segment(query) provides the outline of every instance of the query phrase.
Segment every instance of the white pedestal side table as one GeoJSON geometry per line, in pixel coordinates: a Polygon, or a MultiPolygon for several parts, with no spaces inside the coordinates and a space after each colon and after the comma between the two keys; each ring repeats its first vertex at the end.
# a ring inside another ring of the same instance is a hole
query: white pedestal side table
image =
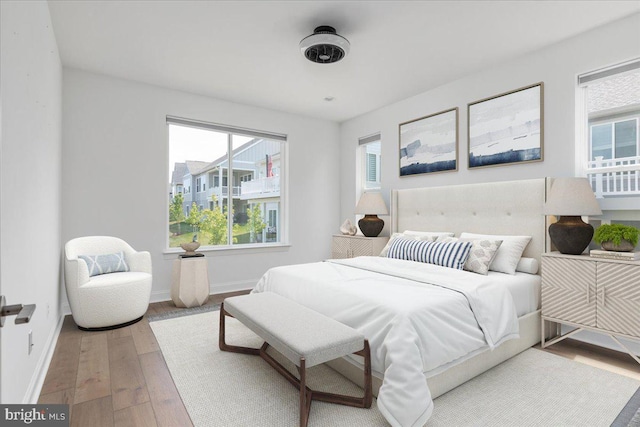
{"type": "Polygon", "coordinates": [[[206,258],[202,257],[180,257],[174,261],[173,266],[172,277],[171,298],[177,307],[193,307],[201,305],[208,300],[209,292],[208,265],[206,258]]]}

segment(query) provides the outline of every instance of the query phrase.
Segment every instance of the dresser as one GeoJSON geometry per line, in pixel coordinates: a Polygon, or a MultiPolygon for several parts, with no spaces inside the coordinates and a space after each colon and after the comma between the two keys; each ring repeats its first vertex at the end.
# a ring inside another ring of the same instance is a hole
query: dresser
{"type": "Polygon", "coordinates": [[[378,256],[388,241],[390,237],[371,237],[359,236],[337,235],[332,235],[332,258],[334,259],[351,258],[359,256],[378,256]]]}
{"type": "Polygon", "coordinates": [[[640,341],[640,261],[625,261],[596,258],[585,255],[565,255],[555,252],[542,255],[542,288],[541,303],[542,325],[542,348],[549,346],[582,330],[588,330],[607,334],[633,357],[640,364],[640,359],[618,340],[619,337],[640,341]],[[545,343],[546,332],[545,327],[549,321],[555,323],[557,336],[545,343]],[[578,328],[561,336],[560,330],[561,323],[578,328]]]}

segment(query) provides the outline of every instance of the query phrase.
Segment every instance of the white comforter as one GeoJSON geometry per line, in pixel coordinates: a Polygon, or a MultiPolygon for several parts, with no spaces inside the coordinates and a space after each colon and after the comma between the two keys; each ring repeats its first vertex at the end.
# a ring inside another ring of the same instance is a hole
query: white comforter
{"type": "Polygon", "coordinates": [[[392,426],[423,426],[433,411],[433,404],[424,373],[445,365],[450,365],[483,347],[493,348],[506,340],[518,337],[518,322],[512,297],[505,287],[493,284],[487,276],[428,264],[380,257],[360,257],[352,259],[271,268],[260,280],[252,292],[275,292],[357,329],[367,337],[371,346],[372,370],[385,376],[377,400],[378,408],[392,426]]]}

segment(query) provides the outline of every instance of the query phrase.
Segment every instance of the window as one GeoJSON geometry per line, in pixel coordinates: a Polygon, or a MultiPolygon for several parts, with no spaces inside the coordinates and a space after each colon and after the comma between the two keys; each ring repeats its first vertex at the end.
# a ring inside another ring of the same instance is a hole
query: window
{"type": "Polygon", "coordinates": [[[359,149],[361,150],[362,166],[362,188],[366,190],[375,189],[379,189],[381,186],[381,175],[380,171],[381,167],[381,147],[380,134],[375,134],[368,137],[360,138],[359,141],[359,149]]]}
{"type": "Polygon", "coordinates": [[[172,117],[167,117],[169,137],[169,173],[171,189],[181,185],[185,193],[172,195],[169,202],[168,247],[172,248],[189,241],[197,234],[201,247],[225,247],[243,245],[259,245],[285,242],[285,229],[283,210],[284,202],[281,190],[285,164],[286,136],[254,131],[172,117]],[[192,194],[189,190],[191,185],[197,190],[192,194]]]}
{"type": "Polygon", "coordinates": [[[584,145],[585,149],[579,155],[587,162],[582,161],[597,197],[640,195],[640,58],[632,61],[578,76],[578,98],[583,100],[582,105],[583,111],[580,128],[585,129],[584,145]]]}
{"type": "Polygon", "coordinates": [[[638,152],[638,119],[617,121],[601,124],[590,124],[591,157],[593,161],[599,157],[606,159],[617,159],[636,156],[638,152]]]}

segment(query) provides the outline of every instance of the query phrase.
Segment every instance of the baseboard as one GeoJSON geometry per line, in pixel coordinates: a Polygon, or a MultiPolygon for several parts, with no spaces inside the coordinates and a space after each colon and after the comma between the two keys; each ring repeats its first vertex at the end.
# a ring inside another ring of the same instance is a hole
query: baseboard
{"type": "MultiPolygon", "coordinates": [[[[249,290],[254,288],[259,279],[252,280],[249,280],[230,282],[211,284],[209,294],[211,295],[238,291],[249,290]]],[[[151,302],[153,303],[171,300],[171,290],[163,290],[161,291],[156,291],[151,293],[151,302]]]]}
{"type": "Polygon", "coordinates": [[[216,294],[232,292],[247,290],[253,289],[260,279],[259,279],[232,282],[228,282],[219,284],[211,285],[210,288],[210,294],[216,294]]]}
{"type": "Polygon", "coordinates": [[[50,334],[45,345],[45,348],[39,359],[34,373],[28,387],[23,400],[23,404],[37,404],[51,361],[53,357],[58,338],[63,324],[65,315],[61,313],[57,324],[50,334]]]}
{"type": "MultiPolygon", "coordinates": [[[[210,285],[210,295],[224,293],[240,291],[252,289],[254,288],[259,279],[252,280],[249,280],[211,284],[210,285]]],[[[150,302],[153,303],[167,301],[171,300],[171,290],[162,290],[160,291],[152,291],[150,298],[150,302]]],[[[66,300],[61,306],[62,316],[71,314],[70,306],[66,300]]]]}

